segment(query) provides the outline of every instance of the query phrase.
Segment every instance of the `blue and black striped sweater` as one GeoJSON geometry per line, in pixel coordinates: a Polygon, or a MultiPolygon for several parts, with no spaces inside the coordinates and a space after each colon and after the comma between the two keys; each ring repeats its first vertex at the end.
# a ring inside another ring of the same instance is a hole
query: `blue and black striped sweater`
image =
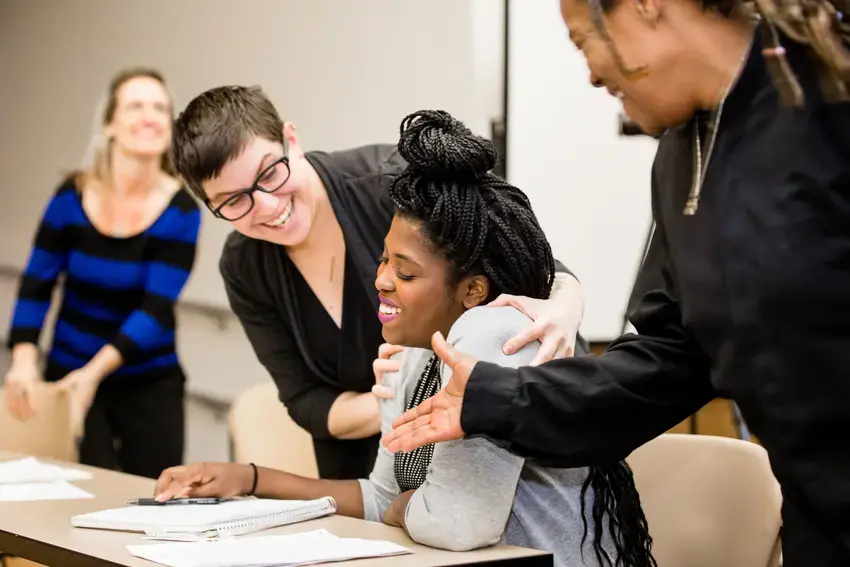
{"type": "Polygon", "coordinates": [[[126,238],[105,236],[93,226],[83,209],[80,193],[70,179],[59,187],[45,209],[21,283],[9,333],[9,347],[25,342],[37,344],[50,304],[54,287],[60,274],[65,276],[63,296],[49,351],[46,379],[54,380],[85,365],[104,345],[111,344],[121,353],[124,363],[114,374],[118,376],[154,376],[180,369],[175,344],[175,320],[174,305],[188,279],[194,263],[200,220],[200,208],[185,190],[178,191],[162,213],[148,229],[134,236],[126,238]]]}

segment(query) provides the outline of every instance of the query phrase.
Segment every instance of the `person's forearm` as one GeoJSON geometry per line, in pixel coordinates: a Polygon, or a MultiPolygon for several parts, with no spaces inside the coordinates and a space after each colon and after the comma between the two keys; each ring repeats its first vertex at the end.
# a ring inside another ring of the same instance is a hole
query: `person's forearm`
{"type": "Polygon", "coordinates": [[[329,496],[335,499],[338,514],[361,519],[364,517],[363,500],[359,482],[355,480],[331,480],[306,478],[279,470],[258,466],[257,485],[254,495],[263,498],[302,500],[310,500],[329,496]]]}
{"type": "Polygon", "coordinates": [[[602,356],[559,359],[538,366],[509,369],[482,362],[476,364],[466,388],[461,418],[462,427],[467,436],[483,434],[497,441],[498,445],[524,457],[537,459],[549,467],[575,467],[607,464],[625,458],[631,451],[680,422],[716,396],[709,375],[709,361],[700,351],[671,339],[633,338],[621,339],[602,356]]]}
{"type": "Polygon", "coordinates": [[[328,431],[335,437],[339,439],[360,439],[372,436],[380,432],[380,412],[377,398],[371,393],[360,393],[348,391],[341,394],[334,402],[328,414],[328,431]]]}
{"type": "Polygon", "coordinates": [[[38,365],[38,348],[34,343],[16,343],[12,350],[12,365],[38,365]]]}
{"type": "Polygon", "coordinates": [[[92,374],[98,381],[102,380],[107,376],[116,370],[122,365],[123,361],[121,354],[114,346],[107,344],[99,350],[97,354],[83,367],[92,374]]]}
{"type": "Polygon", "coordinates": [[[557,301],[568,301],[573,303],[578,308],[584,310],[584,294],[582,286],[575,276],[565,272],[558,272],[555,275],[550,295],[550,299],[557,301]]]}
{"type": "Polygon", "coordinates": [[[406,523],[406,511],[410,501],[416,490],[407,490],[399,495],[388,507],[384,513],[383,522],[391,526],[402,527],[410,536],[406,523]]]}

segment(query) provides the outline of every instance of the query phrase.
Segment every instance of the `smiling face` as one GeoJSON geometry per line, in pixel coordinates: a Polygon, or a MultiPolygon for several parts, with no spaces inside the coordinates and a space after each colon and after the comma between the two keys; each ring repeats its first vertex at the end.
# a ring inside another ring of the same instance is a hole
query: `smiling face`
{"type": "MultiPolygon", "coordinates": [[[[620,0],[604,15],[604,27],[614,47],[606,39],[604,33],[595,26],[588,0],[561,0],[561,12],[572,40],[586,59],[590,74],[590,81],[595,87],[604,88],[622,101],[624,112],[646,132],[653,135],[661,134],[666,129],[684,122],[692,115],[694,108],[692,77],[682,67],[684,42],[678,30],[662,17],[662,0],[620,0]],[[615,51],[620,54],[621,64],[617,62],[615,51]]],[[[667,12],[676,11],[675,6],[667,12]]]]}
{"type": "Polygon", "coordinates": [[[224,203],[228,203],[222,213],[231,218],[239,217],[237,209],[250,206],[249,195],[241,195],[235,203],[232,195],[253,186],[256,181],[262,187],[272,189],[279,187],[274,192],[254,191],[251,195],[254,202],[253,208],[240,218],[230,221],[235,229],[246,236],[290,247],[299,245],[305,241],[314,223],[317,206],[317,196],[312,181],[315,174],[302,152],[297,137],[289,124],[283,130],[288,146],[286,153],[289,161],[287,178],[287,165],[279,160],[284,157],[284,144],[256,135],[236,157],[225,164],[219,175],[202,183],[211,208],[215,209],[224,203]]]}
{"type": "Polygon", "coordinates": [[[396,214],[385,240],[385,246],[375,283],[381,302],[378,315],[383,325],[383,337],[389,343],[409,347],[430,348],[432,335],[439,330],[446,337],[452,325],[465,311],[483,303],[488,296],[489,284],[487,278],[481,275],[467,276],[456,282],[452,281],[452,267],[448,260],[434,252],[424,236],[420,222],[396,214]]]}
{"type": "Polygon", "coordinates": [[[114,111],[106,126],[106,134],[113,142],[115,148],[127,154],[142,158],[162,156],[167,150],[171,140],[171,127],[172,121],[170,96],[161,82],[151,77],[139,76],[130,79],[121,84],[115,92],[114,111]]]}

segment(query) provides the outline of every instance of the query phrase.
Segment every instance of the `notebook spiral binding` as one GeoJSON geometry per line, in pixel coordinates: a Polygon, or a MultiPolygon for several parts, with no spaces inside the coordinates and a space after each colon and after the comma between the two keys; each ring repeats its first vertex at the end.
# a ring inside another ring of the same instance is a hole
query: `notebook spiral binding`
{"type": "Polygon", "coordinates": [[[199,534],[184,534],[173,531],[146,531],[146,535],[153,537],[167,539],[183,535],[192,535],[211,540],[250,533],[327,516],[336,512],[336,501],[330,496],[318,499],[307,506],[287,511],[264,515],[257,515],[213,524],[212,529],[199,534]]]}

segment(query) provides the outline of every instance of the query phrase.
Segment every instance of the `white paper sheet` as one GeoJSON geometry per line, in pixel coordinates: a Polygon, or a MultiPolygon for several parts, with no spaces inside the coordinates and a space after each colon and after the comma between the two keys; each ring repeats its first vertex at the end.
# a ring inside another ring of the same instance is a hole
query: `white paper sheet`
{"type": "Polygon", "coordinates": [[[170,567],[285,567],[405,554],[412,553],[409,549],[390,542],[352,538],[340,538],[324,529],[295,534],[232,538],[213,541],[188,543],[184,542],[147,545],[128,545],[127,549],[132,555],[170,567]]]}
{"type": "Polygon", "coordinates": [[[91,473],[78,469],[51,464],[42,462],[32,457],[10,461],[0,462],[0,485],[16,483],[49,482],[62,480],[67,481],[87,480],[92,477],[91,473]]]}
{"type": "Polygon", "coordinates": [[[64,480],[59,481],[7,484],[0,484],[0,502],[11,502],[53,500],[65,500],[93,498],[92,494],[64,480]]]}

